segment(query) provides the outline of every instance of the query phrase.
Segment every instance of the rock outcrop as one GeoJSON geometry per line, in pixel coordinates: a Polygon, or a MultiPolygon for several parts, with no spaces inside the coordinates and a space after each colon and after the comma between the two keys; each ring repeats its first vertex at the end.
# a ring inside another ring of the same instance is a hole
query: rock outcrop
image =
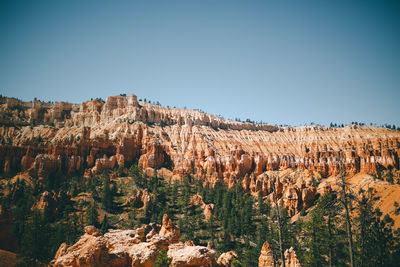
{"type": "Polygon", "coordinates": [[[230,252],[222,253],[220,256],[217,261],[218,266],[223,267],[230,267],[232,262],[233,261],[238,259],[238,255],[233,251],[228,251],[230,252]]]}
{"type": "Polygon", "coordinates": [[[193,195],[190,202],[194,205],[197,206],[198,206],[203,210],[203,214],[206,220],[209,220],[212,215],[213,210],[215,205],[211,203],[210,204],[206,204],[203,200],[202,196],[201,195],[197,193],[198,194],[193,195]]]}
{"type": "Polygon", "coordinates": [[[286,250],[284,254],[285,260],[285,266],[290,267],[301,267],[301,265],[298,259],[297,258],[296,254],[292,246],[291,248],[286,250]]]}
{"type": "Polygon", "coordinates": [[[124,266],[151,267],[154,263],[160,250],[167,249],[167,254],[172,260],[171,266],[183,267],[196,266],[201,266],[210,267],[216,265],[215,256],[215,251],[206,247],[201,246],[189,245],[180,242],[180,234],[178,230],[167,215],[164,215],[162,227],[155,224],[145,225],[135,230],[110,230],[102,236],[94,226],[87,226],[84,234],[79,241],[70,247],[63,243],[58,250],[54,259],[51,263],[52,266],[83,266],[87,267],[94,266],[124,266]]]}
{"type": "Polygon", "coordinates": [[[175,243],[179,242],[180,238],[180,229],[172,223],[172,221],[167,214],[164,214],[162,222],[162,227],[159,233],[161,237],[162,236],[165,237],[171,243],[175,243]]]}
{"type": "MultiPolygon", "coordinates": [[[[268,267],[279,266],[283,266],[282,261],[277,259],[278,263],[274,264],[274,257],[272,248],[270,244],[266,241],[263,245],[259,259],[259,267],[268,267]]],[[[286,267],[301,267],[301,265],[297,258],[296,254],[293,248],[291,247],[292,248],[288,249],[284,252],[285,264],[286,267]]],[[[280,257],[275,257],[278,258],[280,257]]]]}
{"type": "Polygon", "coordinates": [[[40,198],[39,201],[34,204],[31,209],[33,209],[31,210],[37,209],[42,211],[47,210],[48,213],[52,213],[55,215],[57,211],[57,196],[52,192],[51,192],[46,191],[42,193],[40,198]]]}
{"type": "Polygon", "coordinates": [[[270,244],[266,241],[265,241],[262,247],[261,252],[259,258],[259,267],[270,267],[274,266],[274,260],[272,248],[270,244]]]}
{"type": "Polygon", "coordinates": [[[201,246],[187,246],[183,244],[173,244],[168,247],[168,254],[167,252],[168,257],[172,258],[171,267],[179,267],[177,266],[185,267],[202,266],[206,267],[210,267],[215,266],[215,251],[201,246]]]}
{"type": "Polygon", "coordinates": [[[124,207],[128,206],[132,206],[136,208],[146,208],[147,205],[150,201],[150,195],[147,189],[141,190],[143,189],[139,189],[136,193],[136,194],[129,197],[123,204],[124,207]]]}
{"type": "MultiPolygon", "coordinates": [[[[67,203],[71,201],[71,196],[69,192],[68,193],[64,192],[59,192],[57,195],[53,192],[44,191],[41,195],[39,201],[35,202],[31,208],[31,210],[35,210],[36,209],[42,211],[40,212],[45,212],[45,216],[50,216],[55,218],[60,210],[62,211],[64,208],[65,203],[67,203]]],[[[12,188],[12,192],[16,192],[17,188],[12,188]]]]}

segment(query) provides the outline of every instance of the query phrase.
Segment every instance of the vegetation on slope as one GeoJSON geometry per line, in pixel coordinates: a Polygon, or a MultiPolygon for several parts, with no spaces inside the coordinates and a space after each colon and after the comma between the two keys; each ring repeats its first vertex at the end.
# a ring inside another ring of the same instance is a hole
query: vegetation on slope
{"type": "MultiPolygon", "coordinates": [[[[161,222],[163,214],[167,213],[180,227],[183,240],[193,240],[195,244],[207,246],[209,244],[220,253],[230,250],[236,251],[243,266],[257,266],[261,247],[266,240],[272,245],[276,261],[279,260],[278,222],[281,226],[283,249],[294,247],[300,261],[305,266],[345,266],[349,264],[349,254],[342,199],[333,193],[319,197],[314,207],[301,213],[300,219],[291,223],[285,209],[279,209],[280,220],[278,220],[277,211],[268,200],[260,195],[256,198],[243,191],[240,183],[230,189],[222,182],[210,187],[188,175],[181,181],[167,181],[162,177],[146,175],[136,163],[129,168],[119,168],[113,172],[118,178],[110,179],[111,173],[105,171],[90,178],[85,178],[81,175],[72,177],[54,176],[41,180],[33,178],[27,180],[7,181],[3,183],[1,203],[4,209],[12,210],[14,218],[14,231],[19,247],[19,255],[25,259],[19,265],[32,266],[36,264],[50,262],[61,243],[73,244],[82,233],[84,225],[95,225],[104,233],[110,228],[128,229],[137,227],[144,223],[161,222]],[[194,205],[191,199],[197,193],[201,195],[205,203],[214,203],[215,207],[209,220],[206,220],[200,207],[194,205]],[[143,207],[134,202],[128,205],[123,205],[129,197],[144,189],[149,191],[150,201],[143,207]],[[56,205],[47,205],[44,209],[32,208],[44,191],[53,192],[56,197],[56,205]]],[[[374,208],[374,204],[377,200],[373,190],[359,192],[359,197],[348,196],[352,215],[352,225],[354,240],[354,257],[356,266],[395,266],[400,260],[400,230],[393,230],[393,221],[388,215],[383,217],[379,209],[374,208]]]]}

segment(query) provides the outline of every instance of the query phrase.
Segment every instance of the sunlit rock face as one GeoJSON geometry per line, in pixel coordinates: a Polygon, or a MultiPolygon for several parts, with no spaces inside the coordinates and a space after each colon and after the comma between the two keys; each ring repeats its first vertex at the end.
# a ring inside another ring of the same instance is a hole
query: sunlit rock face
{"type": "Polygon", "coordinates": [[[50,265],[55,266],[84,266],[88,267],[109,266],[123,266],[150,267],[154,264],[158,254],[162,249],[166,249],[168,257],[172,259],[171,266],[181,267],[192,266],[216,266],[215,251],[206,247],[200,246],[195,246],[193,243],[187,244],[180,241],[180,232],[178,227],[174,225],[168,215],[163,216],[162,226],[152,223],[133,230],[110,230],[102,236],[94,226],[87,226],[85,229],[85,234],[73,245],[69,247],[64,243],[62,243],[50,265]]]}
{"type": "Polygon", "coordinates": [[[195,206],[199,206],[203,211],[204,218],[207,220],[209,220],[212,215],[213,210],[215,205],[213,203],[209,204],[206,204],[203,200],[202,196],[201,195],[197,193],[198,194],[193,195],[190,201],[191,204],[195,206]]]}
{"type": "MultiPolygon", "coordinates": [[[[275,257],[275,263],[274,261],[274,257],[273,250],[270,244],[266,241],[263,245],[259,258],[259,267],[266,267],[283,266],[282,261],[278,259],[280,257],[275,257]]],[[[290,249],[286,249],[284,253],[285,266],[288,267],[301,267],[301,265],[299,261],[293,248],[291,247],[290,249]]]]}
{"type": "MultiPolygon", "coordinates": [[[[338,175],[340,171],[340,162],[345,173],[350,176],[360,173],[372,173],[391,169],[396,183],[399,179],[400,132],[377,127],[355,126],[336,128],[314,126],[300,127],[278,127],[265,124],[256,124],[233,121],[199,111],[164,107],[137,100],[135,95],[109,97],[106,102],[95,100],[88,101],[81,104],[74,104],[62,102],[46,103],[38,101],[24,102],[10,98],[0,98],[0,174],[3,178],[21,172],[26,172],[41,179],[48,179],[60,174],[72,175],[80,171],[88,178],[97,172],[122,166],[127,166],[137,161],[142,167],[160,175],[165,175],[168,180],[181,179],[190,175],[202,179],[205,184],[213,185],[222,180],[229,188],[240,183],[244,190],[256,196],[260,191],[263,196],[271,198],[272,189],[271,177],[277,176],[272,172],[295,169],[309,174],[302,177],[287,177],[281,174],[275,185],[278,198],[292,215],[312,205],[317,193],[311,182],[311,176],[326,177],[338,175]]],[[[209,206],[206,216],[212,211],[209,206]]]]}
{"type": "Polygon", "coordinates": [[[259,258],[259,267],[270,267],[274,266],[274,260],[272,248],[270,244],[267,241],[263,244],[259,258]]]}

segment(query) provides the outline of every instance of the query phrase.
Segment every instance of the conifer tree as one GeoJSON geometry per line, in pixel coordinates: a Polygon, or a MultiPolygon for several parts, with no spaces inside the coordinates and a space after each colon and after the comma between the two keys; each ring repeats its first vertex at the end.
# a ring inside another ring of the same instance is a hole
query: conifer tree
{"type": "Polygon", "coordinates": [[[305,262],[302,263],[308,265],[306,266],[311,266],[315,267],[327,265],[324,255],[326,255],[327,250],[326,249],[327,240],[326,239],[326,230],[325,224],[323,220],[323,216],[320,210],[317,210],[311,213],[311,220],[304,223],[303,228],[303,234],[307,237],[304,243],[308,250],[305,257],[304,256],[305,262]]]}
{"type": "Polygon", "coordinates": [[[50,228],[46,220],[41,212],[36,210],[28,220],[24,228],[20,250],[21,254],[27,257],[35,259],[44,262],[48,260],[50,256],[49,252],[51,248],[48,241],[50,232],[48,231],[50,228]]]}
{"type": "Polygon", "coordinates": [[[98,214],[97,209],[95,205],[95,203],[93,203],[89,205],[86,211],[86,225],[92,225],[96,227],[99,227],[98,214]]]}
{"type": "Polygon", "coordinates": [[[392,229],[394,223],[388,214],[382,218],[382,214],[379,208],[375,208],[374,205],[378,199],[374,190],[370,188],[366,191],[360,190],[359,194],[360,196],[357,200],[356,210],[358,211],[358,215],[356,219],[358,223],[357,245],[359,253],[359,266],[390,266],[395,262],[391,262],[391,255],[394,251],[395,243],[395,238],[392,229]]]}
{"type": "Polygon", "coordinates": [[[108,211],[110,211],[111,210],[113,206],[113,202],[114,196],[112,191],[110,187],[110,181],[108,176],[105,176],[104,179],[103,186],[102,197],[101,199],[103,207],[108,211]]]}
{"type": "Polygon", "coordinates": [[[214,220],[214,216],[212,213],[207,223],[207,229],[209,233],[211,244],[214,248],[215,244],[215,239],[214,224],[215,224],[214,220]]]}
{"type": "Polygon", "coordinates": [[[107,214],[106,216],[105,214],[102,222],[101,227],[100,229],[102,234],[105,234],[108,230],[110,227],[108,220],[107,214]]]}

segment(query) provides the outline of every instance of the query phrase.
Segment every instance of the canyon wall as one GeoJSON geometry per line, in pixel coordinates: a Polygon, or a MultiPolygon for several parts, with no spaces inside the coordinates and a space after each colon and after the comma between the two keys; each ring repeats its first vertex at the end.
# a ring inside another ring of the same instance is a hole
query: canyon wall
{"type": "MultiPolygon", "coordinates": [[[[343,170],[350,176],[360,172],[365,173],[375,173],[389,169],[393,174],[396,181],[399,177],[400,132],[379,127],[351,126],[336,128],[315,126],[293,127],[278,127],[265,124],[255,124],[228,120],[198,111],[184,109],[168,108],[136,100],[136,95],[109,97],[105,103],[99,100],[88,101],[81,104],[72,104],[63,102],[47,103],[38,101],[26,102],[10,98],[0,98],[0,175],[4,177],[11,176],[19,172],[27,172],[31,175],[46,179],[59,174],[73,174],[80,172],[89,177],[98,171],[129,165],[136,161],[145,169],[157,169],[170,179],[179,179],[189,174],[201,178],[204,182],[212,185],[219,181],[225,181],[229,187],[240,182],[245,189],[256,195],[259,191],[266,196],[271,193],[270,172],[292,168],[303,171],[311,176],[325,177],[339,175],[341,160],[343,170]]],[[[316,193],[309,179],[300,180],[280,177],[277,182],[278,196],[293,213],[309,205],[316,193]]]]}

